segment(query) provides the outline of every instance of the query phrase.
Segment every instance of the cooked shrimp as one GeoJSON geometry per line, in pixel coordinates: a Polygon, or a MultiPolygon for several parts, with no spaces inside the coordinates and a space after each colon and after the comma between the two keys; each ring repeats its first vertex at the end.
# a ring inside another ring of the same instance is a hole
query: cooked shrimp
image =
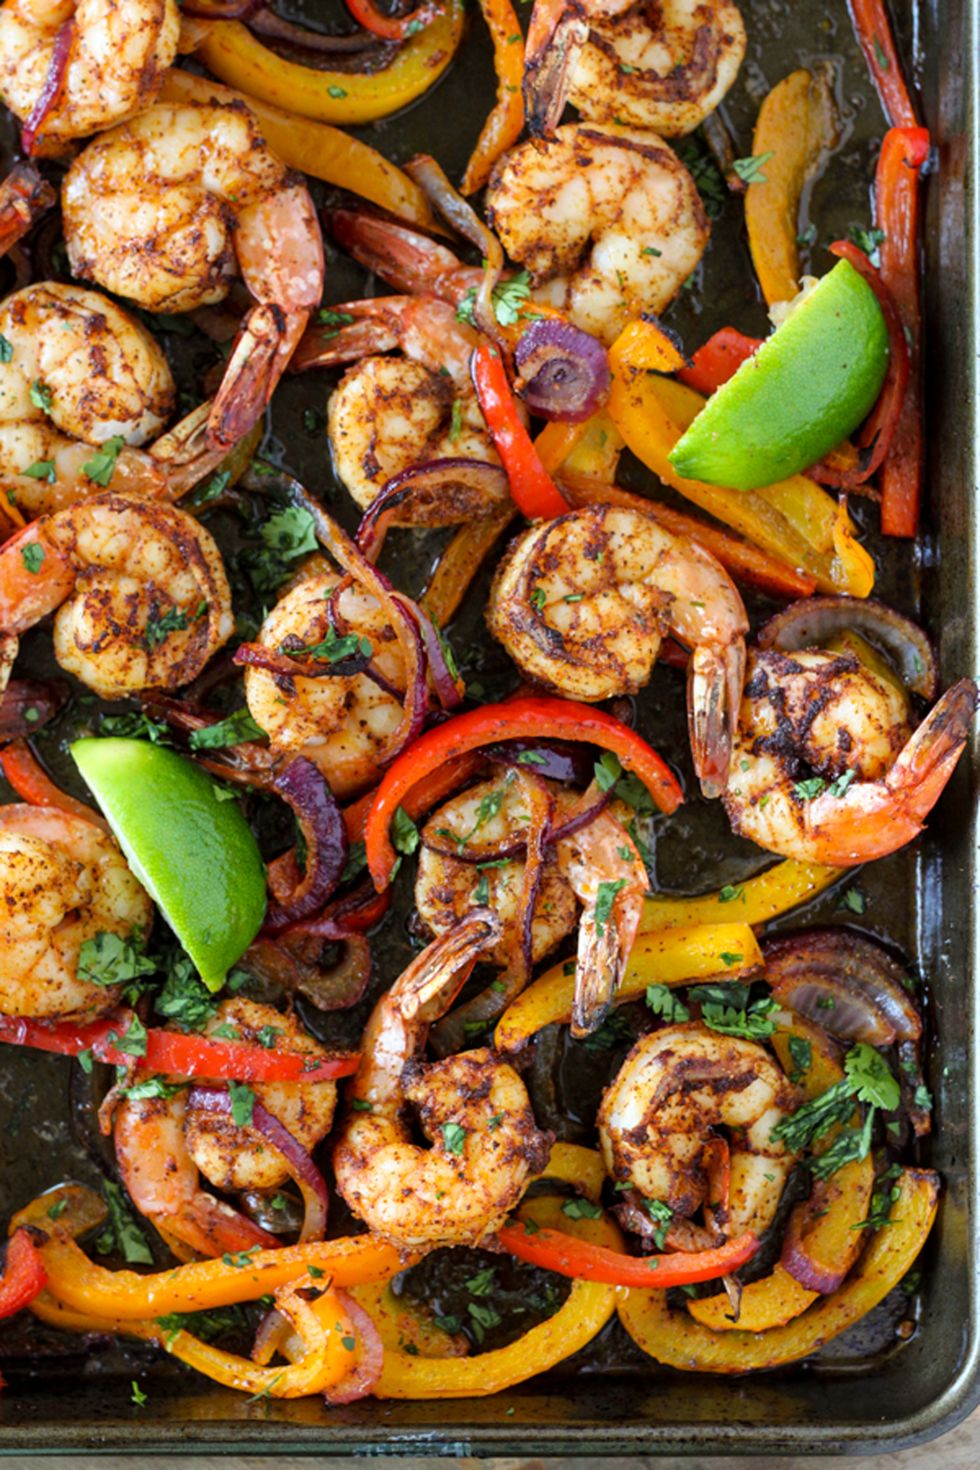
{"type": "Polygon", "coordinates": [[[533,136],[551,135],[568,100],[586,120],[605,122],[616,120],[670,137],[692,132],[719,104],[735,80],[745,52],[746,36],[740,12],[729,0],[664,0],[656,5],[631,3],[627,0],[535,0],[526,47],[524,91],[529,128],[533,136]]]}
{"type": "Polygon", "coordinates": [[[744,675],[747,620],[742,601],[730,577],[708,552],[687,539],[669,534],[650,518],[632,510],[596,504],[535,525],[515,539],[498,568],[487,610],[487,623],[526,677],[550,690],[575,699],[595,701],[638,690],[649,680],[662,640],[668,632],[694,649],[689,665],[688,703],[692,750],[705,795],[718,797],[726,785],[744,675]]]}
{"type": "Polygon", "coordinates": [[[267,733],[274,751],[305,756],[319,767],[337,796],[347,796],[376,781],[403,718],[403,705],[394,692],[405,680],[403,651],[374,598],[346,582],[334,598],[330,596],[340,583],[339,575],[319,571],[295,584],[269,613],[259,633],[259,645],[289,654],[316,648],[332,636],[352,631],[371,642],[373,668],[384,681],[376,684],[367,673],[331,673],[330,662],[323,662],[324,677],[285,677],[256,666],[245,669],[245,692],[250,713],[267,733]]]}
{"type": "Polygon", "coordinates": [[[0,1013],[33,1018],[89,1020],[112,1009],[119,999],[120,987],[91,983],[78,974],[81,945],[102,933],[128,938],[135,932],[149,932],[153,911],[149,897],[130,871],[114,840],[93,823],[53,808],[15,804],[0,807],[0,1013]]]}
{"type": "Polygon", "coordinates": [[[0,91],[7,106],[24,122],[29,121],[63,65],[56,99],[36,124],[41,131],[31,150],[37,152],[59,152],[72,140],[99,132],[148,106],[156,97],[164,74],[175,60],[180,26],[177,0],[54,0],[6,0],[0,11],[0,91]],[[61,52],[67,47],[66,59],[61,61],[61,52]]]}
{"type": "Polygon", "coordinates": [[[489,909],[475,909],[418,957],[377,1004],[363,1036],[361,1066],[347,1095],[350,1109],[344,1117],[333,1156],[338,1189],[350,1208],[377,1234],[408,1250],[477,1244],[490,1238],[519,1200],[530,1177],[545,1165],[551,1139],[537,1130],[526,1090],[518,1074],[485,1047],[426,1064],[421,1058],[429,1023],[446,1011],[481,952],[498,941],[501,926],[489,909]],[[413,1142],[406,1106],[414,1106],[420,1128],[431,1146],[427,1148],[413,1142]]]}
{"type": "Polygon", "coordinates": [[[551,140],[524,143],[508,152],[494,170],[487,192],[488,218],[509,257],[529,270],[537,296],[564,311],[572,322],[610,344],[626,321],[647,312],[658,312],[672,300],[700,261],[708,240],[709,226],[694,180],[673,151],[655,134],[610,124],[560,126],[551,140]]]}
{"type": "Polygon", "coordinates": [[[306,185],[294,180],[262,140],[254,118],[241,103],[225,106],[157,105],[95,139],[71,165],[62,188],[65,234],[73,273],[156,312],[184,311],[224,299],[236,265],[256,302],[245,320],[209,414],[208,443],[230,448],[253,425],[269,399],[321,295],[323,284],[323,252],[318,220],[306,185]]]}
{"type": "Polygon", "coordinates": [[[219,551],[210,534],[189,515],[174,507],[108,494],[99,495],[32,523],[0,549],[0,629],[21,633],[55,609],[54,652],[60,665],[105,699],[115,699],[150,689],[176,689],[193,679],[234,630],[230,591],[219,551]]]}
{"type": "Polygon", "coordinates": [[[809,649],[791,654],[759,650],[751,655],[725,805],[734,830],[780,856],[844,867],[885,856],[915,839],[942,792],[966,744],[977,701],[977,686],[966,678],[949,689],[913,734],[907,704],[900,690],[848,654],[809,649]]]}
{"type": "MultiPolygon", "coordinates": [[[[339,327],[312,327],[297,353],[293,367],[322,367],[358,359],[331,395],[328,404],[328,434],[335,473],[361,508],[367,509],[388,479],[408,467],[438,459],[468,459],[498,464],[471,382],[468,364],[479,335],[458,319],[452,307],[430,295],[381,298],[345,304],[330,311],[336,316],[353,318],[339,327]],[[403,357],[370,356],[398,347],[403,357]]],[[[392,516],[391,525],[449,526],[488,512],[493,506],[461,475],[457,490],[452,484],[441,484],[439,499],[414,500],[392,516]]]]}
{"type": "MultiPolygon", "coordinates": [[[[0,485],[13,492],[18,506],[34,516],[58,508],[65,485],[79,481],[83,463],[92,461],[94,449],[120,438],[129,446],[143,444],[159,432],[175,407],[176,391],[169,365],[159,345],[142,325],[109,298],[73,285],[48,282],[31,285],[6,298],[0,308],[0,335],[7,344],[0,362],[0,485]],[[32,468],[46,473],[25,474],[32,468]]],[[[117,467],[125,475],[125,460],[116,459],[117,467]]]]}
{"type": "Polygon", "coordinates": [[[0,185],[0,256],[5,255],[30,229],[36,220],[56,202],[57,195],[54,189],[39,173],[33,165],[19,162],[12,167],[0,185]]]}
{"type": "MultiPolygon", "coordinates": [[[[237,1125],[230,1116],[195,1105],[185,1089],[168,1097],[124,1098],[115,1107],[114,1138],[119,1171],[135,1205],[164,1235],[209,1256],[254,1245],[276,1246],[279,1239],[200,1187],[200,1174],[216,1188],[228,1192],[278,1189],[291,1175],[286,1161],[255,1128],[237,1125]]],[[[331,1128],[336,1100],[336,1084],[324,1081],[253,1084],[254,1097],[309,1153],[331,1128]]],[[[235,1033],[237,1039],[252,1044],[274,1032],[275,1045],[316,1058],[326,1053],[293,1016],[239,996],[221,1002],[204,1032],[235,1033]]]]}
{"type": "Polygon", "coordinates": [[[598,1118],[600,1148],[609,1176],[619,1185],[633,1187],[645,1201],[659,1201],[685,1220],[708,1202],[709,1157],[720,1126],[730,1131],[730,1228],[733,1236],[749,1231],[761,1235],[773,1217],[794,1157],[771,1133],[776,1124],[798,1105],[797,1091],[759,1043],[716,1034],[699,1023],[669,1026],[640,1038],[603,1097],[598,1118]]]}

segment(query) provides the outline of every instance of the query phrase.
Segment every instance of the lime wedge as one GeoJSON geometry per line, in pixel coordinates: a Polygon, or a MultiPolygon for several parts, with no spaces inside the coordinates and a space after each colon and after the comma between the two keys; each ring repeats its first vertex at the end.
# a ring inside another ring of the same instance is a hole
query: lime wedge
{"type": "Polygon", "coordinates": [[[889,363],[888,329],[873,289],[848,261],[842,260],[814,286],[764,344],[712,396],[668,456],[673,467],[686,478],[735,489],[750,490],[774,484],[816,463],[860,424],[876,401],[889,363]]]}
{"type": "Polygon", "coordinates": [[[175,752],[146,741],[121,738],[85,738],[72,743],[71,754],[112,829],[137,879],[144,885],[210,990],[220,990],[228,971],[252,941],[262,923],[266,906],[265,869],[254,837],[236,801],[219,799],[220,788],[202,769],[175,752]]]}

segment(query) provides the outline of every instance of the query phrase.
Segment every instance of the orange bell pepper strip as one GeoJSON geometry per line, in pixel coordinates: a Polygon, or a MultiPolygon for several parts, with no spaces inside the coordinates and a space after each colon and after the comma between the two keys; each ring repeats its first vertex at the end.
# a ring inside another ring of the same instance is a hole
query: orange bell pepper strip
{"type": "Polygon", "coordinates": [[[612,504],[638,510],[650,516],[672,534],[687,537],[697,542],[717,559],[736,580],[756,587],[772,595],[792,600],[811,595],[816,588],[816,579],[796,572],[777,559],[755,546],[731,536],[704,522],[685,515],[662,503],[563,469],[560,473],[561,486],[574,507],[590,504],[612,504]]]}
{"type": "Polygon", "coordinates": [[[408,175],[368,145],[336,127],[308,120],[301,122],[293,113],[181,69],[172,67],[164,77],[161,99],[172,103],[193,102],[198,103],[244,101],[257,118],[267,143],[288,167],[346,189],[390,212],[405,223],[445,235],[446,227],[437,220],[424,193],[408,175]]]}
{"type": "Polygon", "coordinates": [[[108,833],[110,829],[103,817],[87,804],[62,791],[46,773],[26,740],[17,739],[0,749],[0,766],[7,781],[21,799],[31,805],[53,807],[67,814],[87,821],[108,833]]]}
{"type": "MultiPolygon", "coordinates": [[[[449,66],[462,38],[464,11],[460,0],[440,0],[433,21],[408,39],[385,68],[368,74],[308,67],[282,58],[244,25],[236,21],[215,21],[195,54],[216,77],[252,98],[313,121],[353,127],[387,117],[422,97],[449,66]]],[[[298,134],[306,125],[293,123],[298,134]]]]}
{"type": "Polygon", "coordinates": [[[487,183],[494,164],[517,140],[524,126],[524,104],[522,90],[524,63],[524,43],[520,25],[510,0],[480,0],[482,13],[492,40],[497,86],[497,101],[486,120],[465,171],[460,188],[464,195],[475,193],[487,183]]]}
{"type": "Polygon", "coordinates": [[[524,1261],[574,1279],[600,1282],[614,1286],[647,1287],[654,1278],[663,1289],[716,1279],[742,1266],[755,1255],[759,1247],[759,1238],[748,1232],[718,1247],[699,1252],[679,1252],[637,1257],[627,1255],[576,1239],[564,1231],[536,1228],[530,1233],[525,1225],[507,1224],[498,1231],[498,1240],[509,1253],[524,1261]]]}
{"type": "MultiPolygon", "coordinates": [[[[504,1390],[556,1366],[590,1342],[612,1317],[616,1304],[616,1288],[605,1284],[581,1279],[574,1281],[569,1296],[554,1315],[534,1327],[506,1347],[466,1357],[417,1356],[386,1344],[383,1367],[373,1394],[381,1398],[426,1400],[484,1396],[504,1390]]],[[[608,1250],[610,1254],[622,1247],[622,1235],[607,1217],[574,1221],[562,1213],[559,1199],[537,1198],[523,1202],[520,1215],[544,1228],[562,1221],[567,1237],[608,1250]]],[[[514,1227],[523,1232],[523,1224],[514,1227]]]]}
{"type": "Polygon", "coordinates": [[[891,129],[884,139],[875,176],[875,218],[885,237],[879,248],[880,275],[895,304],[908,346],[911,367],[904,400],[892,442],[880,473],[882,532],[889,536],[914,537],[917,531],[922,489],[923,454],[922,331],[919,279],[919,221],[921,172],[929,153],[929,133],[923,128],[891,129]]]}
{"type": "MultiPolygon", "coordinates": [[[[762,955],[752,929],[744,922],[719,922],[639,935],[632,948],[623,979],[612,1003],[619,1004],[642,996],[648,985],[680,986],[710,979],[724,973],[727,980],[750,976],[762,970],[762,955]]],[[[520,1050],[539,1031],[548,1024],[568,1024],[571,1018],[575,975],[567,972],[565,963],[557,963],[525,989],[507,1009],[497,1025],[494,1042],[497,1051],[509,1054],[520,1050]]]]}
{"type": "Polygon", "coordinates": [[[352,17],[360,26],[383,39],[394,41],[406,40],[430,23],[437,13],[437,8],[431,4],[425,4],[404,15],[392,16],[377,9],[372,0],[344,0],[352,17]]]}
{"type": "Polygon", "coordinates": [[[557,517],[570,508],[538,457],[529,435],[520,419],[500,353],[490,342],[481,342],[472,355],[471,372],[480,408],[508,477],[512,497],[519,510],[530,519],[557,517]]]}
{"type": "Polygon", "coordinates": [[[848,7],[859,42],[866,58],[879,99],[892,127],[915,128],[918,122],[902,70],[884,0],[848,0],[848,7]]]}
{"type": "Polygon", "coordinates": [[[801,69],[789,74],[770,91],[760,108],[753,139],[753,156],[766,158],[760,177],[746,187],[745,218],[753,264],[767,305],[791,300],[800,290],[800,268],[798,244],[800,198],[806,183],[818,171],[839,136],[839,126],[830,83],[826,75],[801,69]]]}
{"type": "Polygon", "coordinates": [[[678,339],[654,318],[641,317],[626,324],[608,350],[610,371],[618,371],[625,368],[666,373],[677,372],[688,364],[678,339]]]}
{"type": "Polygon", "coordinates": [[[452,620],[477,573],[498,540],[514,517],[517,508],[506,505],[492,514],[463,525],[456,531],[440,556],[422,597],[422,604],[441,628],[452,620]]]}
{"type": "Polygon", "coordinates": [[[743,493],[680,477],[667,456],[704,404],[704,398],[673,379],[628,370],[613,375],[607,410],[632,452],[663,481],[719,520],[804,575],[813,576],[819,589],[866,597],[874,585],[874,561],[861,547],[856,561],[844,567],[835,556],[834,533],[838,503],[809,478],[799,475],[756,491],[743,493]]]}
{"type": "Polygon", "coordinates": [[[640,925],[640,934],[684,926],[709,925],[736,920],[749,925],[761,925],[811,900],[831,886],[848,871],[790,859],[779,862],[762,873],[737,885],[729,885],[719,891],[692,898],[659,895],[645,900],[640,925]]]}
{"type": "Polygon", "coordinates": [[[585,419],[575,423],[567,423],[556,420],[547,423],[534,440],[534,450],[547,473],[552,474],[560,468],[587,432],[590,420],[585,419]]]}
{"type": "Polygon", "coordinates": [[[675,776],[642,736],[600,709],[573,701],[543,696],[525,696],[471,710],[427,731],[395,760],[383,776],[368,816],[365,837],[368,868],[379,892],[388,886],[397,858],[389,836],[389,826],[406,793],[447,761],[500,740],[551,737],[595,744],[616,754],[625,770],[633,772],[643,783],[659,808],[670,814],[683,802],[683,793],[675,776]]]}
{"type": "Polygon", "coordinates": [[[620,1321],[641,1350],[664,1365],[683,1370],[731,1374],[776,1367],[809,1356],[872,1311],[903,1278],[917,1258],[931,1230],[938,1204],[939,1180],[935,1172],[905,1168],[897,1182],[898,1194],[890,1224],[873,1235],[852,1274],[838,1290],[820,1299],[790,1322],[757,1334],[746,1330],[719,1332],[694,1321],[686,1311],[670,1308],[663,1290],[631,1290],[618,1302],[620,1321]]]}

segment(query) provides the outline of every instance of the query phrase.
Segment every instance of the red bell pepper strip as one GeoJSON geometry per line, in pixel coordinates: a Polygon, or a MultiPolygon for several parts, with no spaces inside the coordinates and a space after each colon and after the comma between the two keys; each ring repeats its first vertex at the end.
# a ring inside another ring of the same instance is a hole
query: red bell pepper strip
{"type": "Polygon", "coordinates": [[[0,1277],[0,1319],[10,1317],[30,1303],[47,1284],[47,1273],[42,1256],[29,1230],[19,1227],[9,1239],[3,1273],[0,1277]]]}
{"type": "Polygon", "coordinates": [[[892,444],[880,473],[882,532],[891,536],[913,537],[917,531],[922,485],[923,449],[923,416],[921,370],[922,329],[918,271],[919,191],[920,172],[929,155],[930,139],[925,128],[895,128],[885,134],[875,179],[876,222],[885,235],[880,247],[880,274],[894,301],[908,347],[910,370],[905,396],[892,444]]]}
{"type": "MultiPolygon", "coordinates": [[[[143,1069],[186,1077],[267,1082],[298,1080],[310,1082],[351,1075],[358,1069],[359,1053],[342,1053],[321,1060],[311,1055],[271,1050],[259,1046],[216,1039],[200,1034],[188,1034],[153,1028],[146,1031],[145,1052],[138,1059],[143,1069]]],[[[122,1010],[116,1016],[82,1025],[0,1015],[0,1042],[29,1046],[36,1049],[72,1056],[88,1051],[99,1060],[120,1066],[134,1062],[133,1050],[126,1051],[120,1043],[124,1042],[134,1015],[122,1010]]]]}
{"type": "Polygon", "coordinates": [[[848,0],[852,21],[881,103],[892,127],[913,128],[917,126],[917,119],[903,74],[884,0],[848,0]]]}
{"type": "Polygon", "coordinates": [[[857,464],[850,468],[835,469],[825,462],[821,467],[820,481],[843,489],[854,488],[868,479],[884,461],[896,433],[906,400],[910,376],[910,358],[903,325],[890,291],[864,251],[851,241],[836,241],[828,247],[831,253],[848,261],[868,282],[874,290],[886,322],[889,339],[889,362],[883,386],[873,409],[864,423],[856,440],[860,452],[857,464]]]}
{"type": "Polygon", "coordinates": [[[629,1256],[551,1229],[541,1227],[529,1233],[525,1224],[511,1223],[498,1230],[498,1239],[504,1248],[519,1259],[568,1277],[620,1286],[663,1289],[712,1280],[727,1274],[748,1261],[758,1250],[759,1240],[753,1233],[746,1233],[718,1247],[699,1252],[676,1252],[644,1257],[629,1256]]]}
{"type": "Polygon", "coordinates": [[[693,354],[690,365],[679,369],[674,375],[681,381],[702,394],[709,395],[732,377],[740,365],[754,354],[762,344],[762,340],[749,337],[729,325],[716,331],[700,349],[693,354]]]}
{"type": "Polygon", "coordinates": [[[366,823],[365,842],[369,870],[379,892],[389,884],[397,858],[389,837],[389,825],[407,793],[446,761],[498,741],[519,738],[556,738],[596,744],[616,754],[625,770],[632,772],[642,781],[661,810],[671,814],[683,801],[682,787],[662,759],[640,735],[609,714],[586,704],[544,696],[524,696],[471,710],[427,731],[392,763],[380,783],[366,823]]]}
{"type": "Polygon", "coordinates": [[[500,353],[491,343],[483,342],[474,351],[471,362],[471,372],[479,403],[495,446],[508,476],[512,498],[522,513],[529,519],[553,518],[567,512],[570,508],[541,462],[530,437],[519,416],[500,353]]]}
{"type": "Polygon", "coordinates": [[[62,791],[47,775],[25,740],[18,738],[0,750],[0,766],[8,783],[23,800],[31,805],[54,807],[70,815],[81,818],[107,832],[109,828],[102,816],[91,807],[62,791]]]}
{"type": "Polygon", "coordinates": [[[344,0],[354,20],[366,30],[386,40],[402,41],[417,33],[432,21],[438,12],[434,5],[424,4],[408,14],[395,17],[377,10],[372,0],[344,0]]]}

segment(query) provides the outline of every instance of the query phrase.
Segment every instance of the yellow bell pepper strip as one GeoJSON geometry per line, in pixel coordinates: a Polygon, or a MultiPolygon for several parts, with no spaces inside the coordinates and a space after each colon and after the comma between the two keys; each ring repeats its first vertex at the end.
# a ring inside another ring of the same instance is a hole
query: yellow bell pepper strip
{"type": "Polygon", "coordinates": [[[611,371],[626,369],[672,373],[689,366],[677,338],[652,317],[641,317],[626,324],[608,350],[608,358],[611,371]]]}
{"type": "Polygon", "coordinates": [[[487,183],[494,164],[517,140],[524,126],[524,104],[522,90],[524,63],[524,43],[520,25],[510,0],[480,0],[482,13],[492,39],[495,71],[497,79],[497,100],[485,122],[476,145],[467,165],[460,187],[464,195],[475,193],[487,183]]]}
{"type": "Polygon", "coordinates": [[[585,419],[574,423],[569,423],[556,420],[548,422],[534,440],[534,448],[539,460],[549,475],[553,475],[565,462],[568,457],[587,432],[591,419],[585,419]]]}
{"type": "Polygon", "coordinates": [[[606,1178],[605,1166],[598,1151],[578,1145],[558,1141],[553,1143],[548,1161],[541,1173],[529,1180],[528,1184],[544,1179],[559,1180],[572,1186],[593,1203],[599,1203],[606,1178]]]}
{"type": "MultiPolygon", "coordinates": [[[[677,986],[702,981],[723,974],[730,980],[759,971],[763,957],[751,928],[744,922],[719,922],[673,929],[666,932],[641,934],[634,943],[620,987],[613,999],[614,1005],[641,997],[648,985],[677,986]]],[[[504,1054],[519,1051],[544,1026],[555,1023],[567,1024],[571,1019],[574,990],[574,970],[566,971],[565,963],[558,963],[522,992],[502,1016],[495,1031],[494,1045],[504,1054]]]]}
{"type": "Polygon", "coordinates": [[[267,143],[288,167],[346,189],[390,212],[404,222],[445,235],[446,228],[437,220],[422,190],[401,170],[374,149],[340,129],[311,121],[300,122],[296,115],[175,67],[165,75],[160,98],[171,103],[194,102],[198,103],[244,101],[257,118],[267,143]]]}
{"type": "Polygon", "coordinates": [[[496,1236],[504,1249],[519,1259],[576,1280],[584,1280],[622,1287],[645,1287],[651,1279],[657,1279],[663,1289],[717,1279],[745,1264],[759,1250],[759,1239],[750,1231],[717,1247],[698,1252],[677,1252],[647,1256],[632,1256],[575,1238],[563,1228],[559,1230],[536,1227],[531,1231],[519,1222],[501,1227],[496,1236]]]}
{"type": "Polygon", "coordinates": [[[889,1225],[875,1232],[851,1276],[836,1292],[822,1298],[794,1320],[758,1334],[747,1331],[716,1332],[667,1305],[666,1292],[630,1290],[619,1302],[619,1315],[625,1329],[642,1350],[664,1365],[688,1371],[740,1374],[750,1370],[771,1368],[799,1360],[816,1351],[872,1311],[902,1279],[920,1253],[934,1221],[939,1193],[939,1177],[930,1171],[905,1168],[897,1182],[898,1194],[889,1225]]]}
{"type": "Polygon", "coordinates": [[[542,696],[523,696],[471,710],[425,732],[391,764],[377,789],[364,827],[368,868],[379,892],[388,887],[397,858],[389,836],[389,827],[399,805],[411,790],[447,762],[499,740],[549,737],[591,743],[614,752],[625,770],[633,772],[646,787],[658,807],[670,815],[684,799],[677,780],[661,758],[642,737],[606,712],[574,701],[542,696]]]}
{"type": "Polygon", "coordinates": [[[632,452],[660,478],[711,515],[800,572],[813,577],[819,589],[867,597],[874,583],[874,563],[860,547],[860,563],[844,565],[834,553],[834,531],[837,507],[834,499],[806,476],[800,475],[756,491],[734,491],[679,476],[667,457],[706,401],[698,394],[670,378],[627,370],[614,374],[606,409],[632,452]]]}
{"type": "MultiPolygon", "coordinates": [[[[388,66],[377,72],[360,74],[307,67],[280,57],[245,26],[238,21],[216,21],[195,55],[222,81],[253,98],[310,120],[344,126],[355,126],[383,119],[411,104],[427,92],[450,64],[462,37],[464,11],[460,0],[446,0],[429,26],[410,37],[388,66]]],[[[294,124],[298,133],[303,132],[303,124],[294,124]]]]}
{"type": "MultiPolygon", "coordinates": [[[[801,1222],[808,1256],[838,1274],[838,1283],[855,1262],[863,1242],[859,1226],[866,1218],[874,1186],[874,1165],[871,1156],[846,1164],[827,1180],[814,1185],[815,1198],[794,1207],[794,1213],[801,1222]]],[[[761,1332],[782,1325],[803,1313],[821,1294],[806,1288],[780,1261],[770,1274],[743,1287],[737,1323],[731,1320],[731,1304],[726,1293],[687,1302],[688,1311],[695,1320],[715,1331],[761,1332]]],[[[839,1050],[822,1029],[783,1008],[772,1015],[777,1028],[770,1041],[786,1074],[800,1086],[805,1102],[814,1099],[844,1076],[839,1050]],[[805,1043],[809,1059],[805,1069],[798,1066],[789,1045],[793,1039],[805,1043]]],[[[833,1130],[816,1142],[815,1151],[822,1152],[829,1146],[838,1130],[833,1130]]]]}
{"type": "Polygon", "coordinates": [[[421,600],[423,607],[442,629],[447,625],[458,610],[475,576],[496,543],[516,514],[516,507],[509,503],[488,516],[464,524],[454,534],[440,556],[421,600]]]}
{"type": "MultiPolygon", "coordinates": [[[[373,1393],[379,1398],[422,1399],[481,1397],[504,1390],[550,1369],[585,1346],[605,1326],[615,1311],[617,1288],[594,1282],[576,1280],[566,1301],[553,1316],[529,1330],[515,1342],[503,1348],[465,1358],[428,1358],[386,1348],[382,1373],[373,1393]]],[[[561,1212],[560,1200],[543,1198],[524,1201],[521,1218],[532,1219],[541,1229],[560,1222],[568,1234],[610,1250],[622,1249],[622,1235],[608,1218],[572,1220],[561,1212]]]]}
{"type": "Polygon", "coordinates": [[[656,896],[645,900],[639,933],[646,933],[683,926],[716,924],[720,921],[736,920],[751,925],[763,924],[809,901],[833,885],[847,870],[791,860],[783,860],[759,875],[735,885],[727,885],[719,891],[695,897],[656,896]]]}
{"type": "Polygon", "coordinates": [[[798,244],[800,199],[805,185],[819,170],[839,138],[839,124],[830,80],[825,71],[811,72],[802,68],[788,75],[769,92],[760,109],[753,138],[752,156],[766,158],[761,177],[749,183],[745,197],[745,218],[753,264],[767,304],[792,300],[800,290],[800,268],[798,244]]]}

